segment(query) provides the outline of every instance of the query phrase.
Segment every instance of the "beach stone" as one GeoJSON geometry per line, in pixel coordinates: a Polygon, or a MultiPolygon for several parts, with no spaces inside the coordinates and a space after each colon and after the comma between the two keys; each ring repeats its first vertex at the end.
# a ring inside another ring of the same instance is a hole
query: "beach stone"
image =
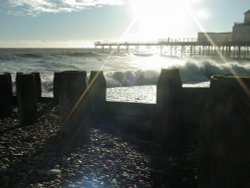
{"type": "Polygon", "coordinates": [[[117,180],[116,179],[112,179],[112,184],[117,184],[117,180]]]}
{"type": "Polygon", "coordinates": [[[72,181],[68,180],[64,180],[63,183],[68,184],[72,184],[72,181]]]}
{"type": "Polygon", "coordinates": [[[115,164],[112,160],[107,160],[106,163],[107,166],[111,166],[115,164]]]}
{"type": "Polygon", "coordinates": [[[129,177],[129,174],[127,172],[123,172],[122,176],[127,177],[129,177]]]}
{"type": "Polygon", "coordinates": [[[77,175],[74,173],[69,173],[68,175],[69,177],[73,177],[77,175]]]}
{"type": "Polygon", "coordinates": [[[139,183],[144,185],[145,183],[145,181],[143,180],[139,180],[139,183]]]}
{"type": "Polygon", "coordinates": [[[26,187],[28,188],[34,188],[36,187],[32,184],[31,184],[26,187]]]}
{"type": "Polygon", "coordinates": [[[69,184],[68,186],[69,188],[73,188],[77,187],[77,186],[73,184],[69,184]]]}
{"type": "Polygon", "coordinates": [[[77,181],[76,184],[78,185],[82,185],[84,183],[80,181],[77,181]]]}

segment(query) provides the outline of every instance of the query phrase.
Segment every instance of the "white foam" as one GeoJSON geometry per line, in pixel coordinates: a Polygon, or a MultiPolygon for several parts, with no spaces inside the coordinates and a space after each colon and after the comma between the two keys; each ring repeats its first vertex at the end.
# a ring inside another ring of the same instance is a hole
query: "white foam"
{"type": "Polygon", "coordinates": [[[209,76],[216,74],[232,74],[233,72],[239,74],[250,74],[250,61],[239,61],[227,59],[225,63],[219,59],[198,58],[192,59],[193,58],[185,59],[161,56],[157,54],[147,57],[136,56],[132,54],[97,54],[93,53],[89,50],[81,49],[23,49],[19,50],[15,49],[0,49],[0,68],[1,72],[8,72],[12,73],[13,81],[15,80],[15,72],[41,72],[43,87],[43,96],[52,96],[52,88],[53,72],[68,70],[84,70],[89,73],[92,70],[103,70],[106,78],[108,87],[140,86],[147,85],[156,85],[161,68],[170,68],[174,67],[180,69],[181,78],[184,87],[209,87],[209,76]]]}

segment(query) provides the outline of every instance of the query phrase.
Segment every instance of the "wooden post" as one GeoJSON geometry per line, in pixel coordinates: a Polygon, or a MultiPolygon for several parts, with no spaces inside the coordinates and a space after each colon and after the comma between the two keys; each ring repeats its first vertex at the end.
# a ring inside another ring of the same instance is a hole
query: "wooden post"
{"type": "Polygon", "coordinates": [[[60,93],[62,93],[63,84],[62,81],[63,78],[62,75],[63,72],[56,72],[54,73],[53,84],[53,94],[54,100],[56,104],[59,104],[59,97],[60,93]]]}
{"type": "Polygon", "coordinates": [[[37,97],[37,101],[40,102],[42,97],[42,86],[40,74],[39,72],[33,72],[32,74],[34,75],[35,83],[35,88],[37,97]]]}
{"type": "Polygon", "coordinates": [[[129,52],[129,45],[127,43],[126,48],[128,54],[129,52]]]}
{"type": "Polygon", "coordinates": [[[99,119],[102,117],[104,117],[106,97],[106,81],[102,71],[91,71],[89,82],[90,87],[92,88],[91,92],[91,96],[92,96],[94,101],[93,108],[93,113],[96,118],[94,119],[99,119]]]}
{"type": "Polygon", "coordinates": [[[249,148],[250,142],[250,106],[249,108],[250,100],[250,77],[230,76],[225,77],[223,76],[212,77],[210,92],[204,112],[201,120],[199,158],[199,188],[219,188],[223,187],[232,188],[238,188],[236,187],[246,188],[250,187],[250,146],[249,148]]]}
{"type": "Polygon", "coordinates": [[[18,110],[20,118],[20,123],[23,125],[29,125],[35,123],[37,119],[37,97],[35,87],[35,82],[34,75],[30,74],[17,74],[16,80],[17,88],[17,94],[18,110]]]}
{"type": "Polygon", "coordinates": [[[243,58],[246,58],[246,46],[243,46],[243,58]]]}
{"type": "Polygon", "coordinates": [[[236,46],[234,44],[233,49],[233,58],[236,58],[236,46]]]}
{"type": "Polygon", "coordinates": [[[193,45],[191,45],[190,48],[190,55],[192,58],[193,54],[193,45]]]}
{"type": "Polygon", "coordinates": [[[15,83],[16,91],[16,96],[18,96],[18,87],[17,87],[19,79],[18,77],[22,74],[24,73],[21,72],[17,72],[16,75],[15,83]]]}
{"type": "Polygon", "coordinates": [[[59,103],[61,110],[60,110],[62,126],[60,130],[60,141],[64,149],[68,150],[74,146],[88,143],[90,138],[90,127],[92,123],[91,114],[91,106],[93,103],[89,95],[90,88],[86,88],[86,72],[82,71],[65,71],[60,76],[62,80],[61,85],[63,90],[59,94],[59,103]]]}
{"type": "Polygon", "coordinates": [[[162,69],[157,85],[157,108],[156,133],[156,141],[161,143],[170,148],[178,152],[182,146],[183,132],[184,130],[180,123],[181,115],[181,106],[182,85],[180,77],[179,70],[175,69],[170,70],[162,69]]]}
{"type": "Polygon", "coordinates": [[[240,45],[237,47],[239,48],[238,53],[238,58],[241,59],[242,52],[241,49],[242,49],[240,45]]]}
{"type": "Polygon", "coordinates": [[[4,118],[12,116],[11,115],[12,97],[12,84],[11,77],[10,73],[4,73],[0,74],[0,118],[4,118]]]}
{"type": "Polygon", "coordinates": [[[61,79],[59,85],[60,83],[60,90],[61,90],[59,94],[59,102],[61,114],[62,123],[64,123],[65,119],[69,118],[71,111],[74,107],[79,101],[78,101],[80,97],[86,88],[86,72],[82,71],[63,71],[59,77],[61,79]]]}

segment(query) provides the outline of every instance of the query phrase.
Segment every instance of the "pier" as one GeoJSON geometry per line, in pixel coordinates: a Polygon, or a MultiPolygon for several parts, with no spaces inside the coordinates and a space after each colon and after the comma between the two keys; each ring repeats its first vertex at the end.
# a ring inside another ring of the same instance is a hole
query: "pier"
{"type": "Polygon", "coordinates": [[[171,56],[186,57],[208,57],[219,56],[223,55],[224,57],[235,58],[250,58],[250,42],[236,42],[232,41],[218,42],[211,43],[207,41],[197,41],[197,39],[172,39],[164,40],[156,42],[95,42],[95,49],[104,52],[115,52],[119,53],[124,52],[130,53],[130,49],[139,49],[145,46],[148,50],[149,48],[154,47],[158,48],[161,55],[171,56]]]}

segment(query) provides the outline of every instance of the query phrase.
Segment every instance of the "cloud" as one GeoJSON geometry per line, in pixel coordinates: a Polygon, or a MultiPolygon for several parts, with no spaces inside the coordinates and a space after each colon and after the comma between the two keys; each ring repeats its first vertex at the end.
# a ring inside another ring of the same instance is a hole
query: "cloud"
{"type": "Polygon", "coordinates": [[[8,0],[8,5],[9,7],[8,14],[26,14],[35,16],[40,14],[43,13],[54,13],[67,12],[71,12],[83,10],[87,8],[94,7],[98,7],[108,5],[112,6],[124,4],[125,0],[8,0]]]}

